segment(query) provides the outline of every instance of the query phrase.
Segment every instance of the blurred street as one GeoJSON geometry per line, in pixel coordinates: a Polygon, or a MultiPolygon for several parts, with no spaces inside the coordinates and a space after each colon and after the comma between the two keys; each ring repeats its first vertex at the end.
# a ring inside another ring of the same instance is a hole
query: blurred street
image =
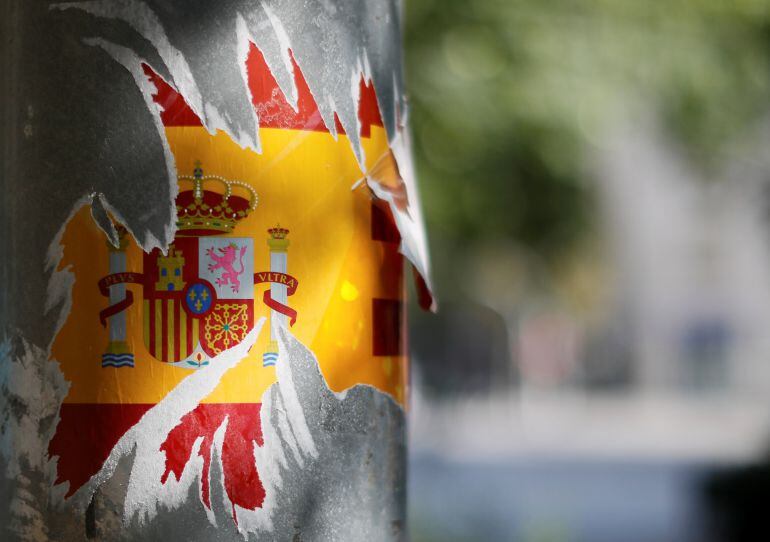
{"type": "Polygon", "coordinates": [[[751,460],[765,451],[770,423],[769,408],[758,409],[755,402],[711,398],[686,400],[674,396],[604,397],[533,394],[516,398],[472,400],[441,405],[427,403],[417,393],[410,430],[412,453],[410,492],[410,512],[416,540],[628,541],[709,541],[709,512],[704,501],[704,486],[710,474],[751,460]]]}
{"type": "Polygon", "coordinates": [[[594,541],[599,542],[703,542],[709,540],[697,491],[703,480],[705,467],[697,463],[685,461],[560,459],[529,457],[479,463],[457,462],[432,456],[418,456],[413,459],[413,473],[410,487],[412,503],[410,509],[414,541],[455,541],[512,540],[530,542],[594,541]]]}
{"type": "Polygon", "coordinates": [[[766,149],[770,147],[770,5],[762,2],[568,2],[426,0],[407,4],[407,76],[412,98],[417,167],[422,186],[440,312],[433,315],[410,311],[410,340],[415,370],[411,410],[410,518],[414,541],[484,540],[614,542],[737,542],[769,539],[763,509],[770,495],[770,164],[766,149]]]}

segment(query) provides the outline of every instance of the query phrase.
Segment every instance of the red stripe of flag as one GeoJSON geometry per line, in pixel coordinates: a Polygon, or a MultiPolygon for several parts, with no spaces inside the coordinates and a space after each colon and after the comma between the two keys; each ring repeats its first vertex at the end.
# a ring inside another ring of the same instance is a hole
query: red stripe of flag
{"type": "Polygon", "coordinates": [[[180,333],[179,326],[181,322],[180,307],[180,301],[178,297],[173,300],[174,308],[174,326],[175,330],[174,337],[174,348],[173,361],[177,361],[182,359],[180,348],[180,333]]]}
{"type": "MultiPolygon", "coordinates": [[[[199,454],[205,463],[201,499],[209,507],[209,490],[208,475],[214,434],[227,417],[228,422],[223,441],[222,458],[223,474],[226,493],[232,503],[246,509],[255,509],[263,504],[265,492],[254,463],[254,447],[263,445],[260,417],[261,403],[240,403],[220,404],[202,403],[182,418],[177,426],[172,429],[160,449],[165,455],[165,471],[159,482],[166,483],[171,473],[178,481],[188,463],[196,440],[203,437],[199,454]]],[[[154,404],[80,404],[66,403],[61,406],[60,416],[55,435],[49,445],[49,457],[58,457],[56,485],[69,481],[68,498],[99,471],[117,442],[154,404]]]]}
{"type": "Polygon", "coordinates": [[[167,304],[170,300],[162,299],[160,300],[161,312],[161,316],[160,314],[162,324],[161,329],[161,339],[162,343],[160,351],[161,351],[161,361],[169,361],[168,344],[168,327],[167,304]]]}
{"type": "Polygon", "coordinates": [[[149,336],[148,341],[149,345],[148,347],[149,351],[153,357],[158,357],[157,353],[155,335],[155,319],[154,300],[151,299],[144,302],[148,304],[149,324],[148,328],[149,330],[149,336]]]}
{"type": "MultiPolygon", "coordinates": [[[[261,127],[328,132],[309,87],[291,51],[289,51],[294,75],[294,80],[297,91],[297,111],[289,104],[266,63],[263,53],[252,43],[246,61],[247,79],[253,102],[261,127]]],[[[149,65],[144,64],[143,68],[145,73],[158,90],[153,99],[162,109],[161,118],[164,126],[202,126],[201,121],[177,91],[157,74],[149,65]]],[[[382,120],[373,84],[361,78],[358,116],[361,124],[361,137],[369,137],[371,125],[383,126],[382,120]]],[[[345,133],[335,112],[335,122],[338,133],[345,133]]]]}
{"type": "MultiPolygon", "coordinates": [[[[192,352],[195,347],[193,344],[193,340],[192,333],[193,328],[192,326],[197,324],[197,320],[193,319],[189,314],[186,319],[186,324],[187,356],[189,356],[192,352]]],[[[184,299],[182,302],[186,302],[184,299]]]]}

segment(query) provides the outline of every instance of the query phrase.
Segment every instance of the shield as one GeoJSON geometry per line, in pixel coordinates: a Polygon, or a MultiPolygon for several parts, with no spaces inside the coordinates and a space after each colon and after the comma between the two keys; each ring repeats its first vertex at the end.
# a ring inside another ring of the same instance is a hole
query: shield
{"type": "Polygon", "coordinates": [[[254,254],[253,239],[229,237],[178,237],[165,256],[157,249],[144,256],[144,342],[150,354],[158,360],[182,366],[199,367],[208,364],[210,358],[238,344],[254,326],[254,254]]]}

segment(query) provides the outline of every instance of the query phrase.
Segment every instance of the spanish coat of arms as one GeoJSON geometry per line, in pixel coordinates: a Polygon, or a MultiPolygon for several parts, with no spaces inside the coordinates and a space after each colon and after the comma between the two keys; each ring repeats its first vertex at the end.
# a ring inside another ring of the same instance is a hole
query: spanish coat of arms
{"type": "MultiPolygon", "coordinates": [[[[257,192],[246,183],[204,174],[199,162],[192,176],[181,176],[179,181],[192,183],[192,189],[181,191],[176,200],[178,230],[174,242],[165,254],[158,249],[144,254],[142,273],[126,271],[126,231],[120,231],[120,245],[110,249],[110,274],[99,282],[100,291],[110,300],[110,305],[99,313],[102,324],[109,326],[110,343],[102,358],[103,367],[133,367],[134,355],[126,341],[125,311],[133,302],[133,295],[126,284],[142,285],[143,335],[146,349],[157,360],[183,367],[196,368],[207,365],[212,357],[238,344],[255,325],[255,284],[270,283],[270,288],[265,291],[263,301],[271,310],[271,317],[293,325],[298,313],[287,305],[287,299],[297,288],[297,279],[287,274],[288,230],[279,226],[269,229],[267,243],[270,249],[270,271],[254,273],[254,239],[250,237],[231,237],[239,222],[256,209],[258,201],[257,192]],[[220,192],[205,189],[216,183],[225,190],[220,192]],[[246,197],[234,194],[235,189],[245,193],[246,197]]],[[[272,342],[262,358],[265,366],[274,365],[277,360],[276,345],[272,342]]]]}

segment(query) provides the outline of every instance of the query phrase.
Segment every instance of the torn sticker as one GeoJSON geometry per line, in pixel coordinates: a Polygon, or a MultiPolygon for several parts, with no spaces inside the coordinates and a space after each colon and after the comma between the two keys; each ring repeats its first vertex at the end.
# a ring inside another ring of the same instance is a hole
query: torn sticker
{"type": "MultiPolygon", "coordinates": [[[[210,9],[199,3],[180,11],[166,1],[96,1],[19,8],[26,23],[40,22],[67,57],[49,67],[47,87],[58,87],[56,96],[37,88],[33,75],[25,75],[20,86],[50,120],[50,130],[34,130],[13,165],[18,185],[41,194],[49,220],[33,233],[11,229],[16,243],[8,251],[24,263],[39,248],[39,268],[4,270],[13,284],[43,285],[48,297],[33,298],[10,319],[40,352],[34,363],[48,363],[63,383],[49,430],[28,469],[39,473],[39,489],[24,504],[54,502],[44,521],[64,535],[133,540],[181,535],[193,539],[240,537],[246,532],[328,539],[345,516],[347,528],[373,539],[404,538],[404,414],[408,393],[408,363],[404,332],[404,257],[409,258],[427,285],[428,264],[418,199],[409,157],[399,52],[400,18],[396,2],[304,2],[280,1],[255,3],[227,0],[210,9]],[[364,175],[369,190],[349,190],[364,175]],[[39,324],[45,306],[52,323],[39,324]],[[314,514],[302,514],[312,496],[314,514]]],[[[47,42],[23,53],[50,56],[56,47],[47,42]]],[[[13,454],[18,435],[8,434],[11,464],[25,466],[13,454]]]]}

